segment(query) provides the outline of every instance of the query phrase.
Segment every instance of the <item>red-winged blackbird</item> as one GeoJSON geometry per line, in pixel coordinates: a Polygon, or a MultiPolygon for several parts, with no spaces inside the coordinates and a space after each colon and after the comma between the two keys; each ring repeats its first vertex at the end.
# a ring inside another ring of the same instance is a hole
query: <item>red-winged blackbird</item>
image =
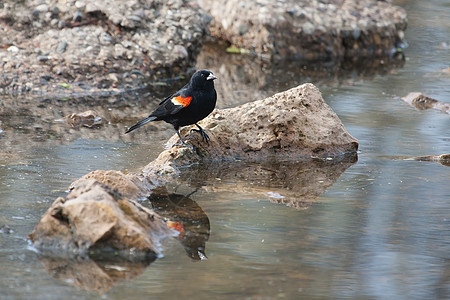
{"type": "Polygon", "coordinates": [[[138,122],[127,130],[126,133],[130,132],[152,121],[164,121],[173,125],[183,145],[191,147],[184,142],[179,132],[180,127],[194,124],[199,128],[193,130],[199,132],[204,140],[209,144],[209,138],[205,131],[196,123],[207,116],[214,110],[216,103],[217,95],[215,90],[213,80],[217,78],[210,70],[200,70],[193,74],[189,82],[182,89],[170,96],[164,99],[159,105],[159,107],[146,118],[138,122]]]}

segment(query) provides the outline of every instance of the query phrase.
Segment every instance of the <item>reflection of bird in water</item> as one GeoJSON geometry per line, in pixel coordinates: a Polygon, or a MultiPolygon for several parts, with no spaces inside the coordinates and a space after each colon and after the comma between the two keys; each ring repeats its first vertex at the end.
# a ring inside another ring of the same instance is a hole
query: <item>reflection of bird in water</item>
{"type": "Polygon", "coordinates": [[[158,214],[167,219],[171,227],[180,233],[177,239],[180,241],[189,257],[195,260],[203,260],[207,259],[205,252],[205,245],[209,238],[210,232],[210,227],[209,218],[197,203],[189,198],[194,192],[186,196],[179,194],[170,194],[163,188],[159,188],[152,193],[148,198],[153,208],[158,214]]]}

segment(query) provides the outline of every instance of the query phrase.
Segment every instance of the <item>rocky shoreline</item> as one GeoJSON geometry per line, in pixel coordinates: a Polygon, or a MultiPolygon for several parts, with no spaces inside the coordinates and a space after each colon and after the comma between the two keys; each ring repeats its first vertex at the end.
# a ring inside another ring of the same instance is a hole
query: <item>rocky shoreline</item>
{"type": "Polygon", "coordinates": [[[343,57],[373,57],[392,54],[402,43],[407,21],[405,10],[386,1],[344,1],[340,0],[320,1],[270,1],[264,0],[214,2],[214,6],[207,1],[174,0],[170,1],[154,0],[143,3],[136,1],[35,0],[23,2],[7,0],[0,4],[0,63],[2,67],[0,77],[0,94],[41,93],[81,93],[116,92],[145,85],[151,82],[188,74],[192,71],[205,41],[214,39],[228,42],[239,51],[253,54],[264,61],[296,60],[302,63],[313,60],[339,60],[343,57]]]}

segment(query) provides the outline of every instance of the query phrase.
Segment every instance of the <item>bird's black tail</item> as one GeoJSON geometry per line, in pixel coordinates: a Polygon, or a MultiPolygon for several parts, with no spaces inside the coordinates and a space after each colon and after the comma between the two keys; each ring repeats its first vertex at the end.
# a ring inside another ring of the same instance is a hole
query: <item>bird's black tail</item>
{"type": "Polygon", "coordinates": [[[142,120],[141,120],[127,130],[125,133],[128,133],[148,123],[157,119],[157,117],[151,116],[150,116],[146,118],[142,120]]]}

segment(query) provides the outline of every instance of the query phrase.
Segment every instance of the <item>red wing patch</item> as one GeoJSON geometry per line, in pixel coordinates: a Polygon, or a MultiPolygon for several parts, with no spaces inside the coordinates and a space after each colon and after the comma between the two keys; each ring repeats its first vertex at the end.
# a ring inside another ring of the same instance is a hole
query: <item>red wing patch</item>
{"type": "Polygon", "coordinates": [[[172,103],[175,105],[183,105],[181,106],[186,107],[190,104],[192,97],[188,96],[189,97],[182,97],[181,95],[176,97],[175,97],[171,99],[172,103]]]}

